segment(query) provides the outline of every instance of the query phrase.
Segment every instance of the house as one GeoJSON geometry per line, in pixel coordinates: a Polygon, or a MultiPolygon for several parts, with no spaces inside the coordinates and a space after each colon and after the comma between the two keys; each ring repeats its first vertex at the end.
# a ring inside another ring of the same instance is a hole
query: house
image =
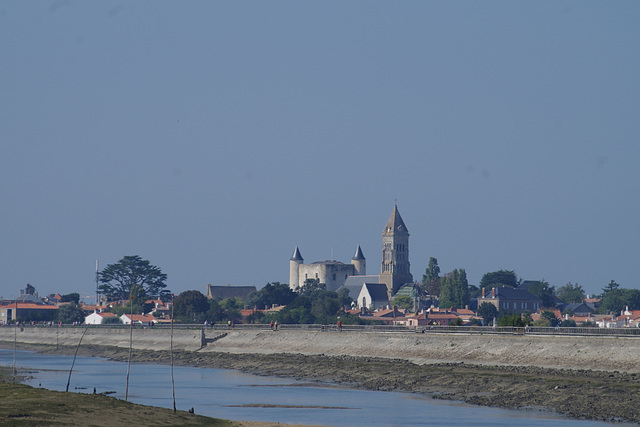
{"type": "Polygon", "coordinates": [[[116,315],[112,313],[107,313],[95,312],[85,317],[85,319],[84,323],[88,325],[97,325],[102,324],[104,319],[109,318],[114,318],[118,317],[116,315]]]}
{"type": "Polygon", "coordinates": [[[526,311],[535,312],[539,310],[542,306],[542,300],[536,297],[529,292],[525,290],[505,286],[492,288],[490,294],[485,294],[485,288],[482,288],[482,296],[478,300],[478,307],[485,302],[493,304],[499,312],[521,313],[526,311]]]}
{"type": "Polygon", "coordinates": [[[396,307],[391,308],[379,309],[373,312],[366,314],[360,314],[360,318],[370,320],[374,320],[383,322],[390,325],[401,324],[405,324],[406,320],[405,315],[406,314],[404,310],[400,310],[396,307]]]}
{"type": "MultiPolygon", "coordinates": [[[[573,320],[576,324],[578,326],[585,326],[586,324],[595,325],[595,317],[594,317],[590,314],[586,315],[580,315],[568,316],[568,319],[573,320]]],[[[564,317],[567,318],[567,316],[564,317]]]]}
{"type": "Polygon", "coordinates": [[[585,303],[571,303],[567,304],[563,304],[560,308],[563,313],[570,312],[577,316],[584,316],[595,313],[593,309],[585,303]]]}
{"type": "Polygon", "coordinates": [[[601,299],[602,298],[586,297],[583,302],[589,307],[593,309],[594,312],[600,307],[601,299]]]}
{"type": "Polygon", "coordinates": [[[376,283],[364,283],[357,298],[357,305],[368,309],[369,310],[373,310],[389,306],[388,289],[386,284],[376,283]]]}
{"type": "Polygon", "coordinates": [[[459,318],[456,314],[449,312],[427,312],[426,315],[427,324],[430,325],[447,326],[455,322],[459,318]]]}
{"type": "Polygon", "coordinates": [[[482,319],[478,317],[477,317],[475,312],[467,308],[459,308],[451,307],[450,312],[455,314],[465,322],[465,323],[470,321],[473,319],[482,319]]]}
{"type": "Polygon", "coordinates": [[[379,275],[355,275],[347,277],[343,285],[336,290],[337,294],[338,293],[345,288],[349,293],[349,297],[356,301],[361,290],[363,285],[366,283],[379,283],[379,275]]]}
{"type": "Polygon", "coordinates": [[[252,292],[256,291],[255,285],[247,286],[233,286],[229,285],[223,286],[219,286],[208,284],[207,287],[207,299],[219,299],[238,298],[242,300],[246,300],[247,296],[252,292]]]}
{"type": "Polygon", "coordinates": [[[145,304],[153,304],[154,307],[149,314],[151,314],[158,319],[162,318],[163,319],[167,319],[171,317],[171,310],[172,302],[164,302],[159,299],[149,300],[145,301],[145,304]]]}
{"type": "Polygon", "coordinates": [[[14,320],[27,321],[50,321],[54,320],[58,307],[54,305],[30,302],[16,302],[0,306],[0,323],[6,323],[14,320]]]}
{"type": "Polygon", "coordinates": [[[149,315],[137,314],[123,314],[120,318],[124,324],[130,325],[133,320],[133,324],[145,325],[158,323],[158,319],[153,316],[149,315]]]}
{"type": "Polygon", "coordinates": [[[412,316],[406,318],[406,326],[416,328],[414,327],[424,326],[428,325],[428,318],[426,313],[423,313],[412,316]]]}

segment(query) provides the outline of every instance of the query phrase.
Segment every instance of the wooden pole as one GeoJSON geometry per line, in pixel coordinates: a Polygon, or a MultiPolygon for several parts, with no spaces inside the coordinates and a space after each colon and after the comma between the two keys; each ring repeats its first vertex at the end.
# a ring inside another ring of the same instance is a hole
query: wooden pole
{"type": "Polygon", "coordinates": [[[131,308],[130,327],[130,337],[129,354],[127,370],[126,383],[125,400],[128,400],[129,376],[130,378],[130,369],[132,354],[132,343],[133,321],[133,296],[131,296],[130,299],[131,308]]]}
{"type": "Polygon", "coordinates": [[[171,372],[172,393],[173,397],[173,409],[175,414],[177,412],[176,407],[175,392],[174,375],[174,371],[173,366],[174,368],[173,355],[173,323],[174,311],[173,306],[174,308],[174,296],[172,293],[171,322],[170,347],[171,372]]]}
{"type": "Polygon", "coordinates": [[[87,324],[80,339],[76,348],[74,356],[70,370],[66,387],[66,392],[68,392],[69,391],[70,381],[73,369],[76,359],[79,348],[83,338],[88,330],[89,324],[87,324]]]}
{"type": "Polygon", "coordinates": [[[18,316],[18,302],[16,299],[15,305],[15,309],[14,330],[14,344],[13,365],[13,382],[15,385],[16,379],[16,363],[17,341],[17,332],[18,324],[17,320],[18,316]]]}

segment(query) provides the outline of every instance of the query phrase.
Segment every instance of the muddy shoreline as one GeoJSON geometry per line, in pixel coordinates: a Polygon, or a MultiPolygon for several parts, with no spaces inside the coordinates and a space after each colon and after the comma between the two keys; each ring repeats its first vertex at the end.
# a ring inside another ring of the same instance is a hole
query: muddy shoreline
{"type": "MultiPolygon", "coordinates": [[[[237,370],[260,375],[293,378],[298,380],[332,382],[346,387],[385,391],[400,391],[426,394],[438,399],[458,400],[477,405],[515,409],[546,410],[577,419],[630,422],[640,423],[640,374],[612,371],[599,371],[580,369],[556,369],[525,366],[492,366],[463,363],[436,363],[419,365],[406,360],[369,357],[286,354],[262,354],[183,351],[174,351],[174,364],[179,365],[237,370]]],[[[80,347],[78,354],[84,356],[103,357],[118,361],[127,361],[129,349],[117,347],[89,345],[80,347]]],[[[170,364],[170,353],[166,351],[134,350],[132,361],[140,363],[170,364]]],[[[49,354],[74,354],[75,348],[19,344],[17,348],[33,350],[49,354]]]]}

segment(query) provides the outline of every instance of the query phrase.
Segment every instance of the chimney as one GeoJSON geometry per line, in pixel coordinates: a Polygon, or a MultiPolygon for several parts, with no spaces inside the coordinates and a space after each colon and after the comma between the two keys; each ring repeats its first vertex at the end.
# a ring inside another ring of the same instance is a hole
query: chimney
{"type": "Polygon", "coordinates": [[[485,287],[482,287],[482,297],[484,300],[485,296],[485,287]]]}
{"type": "Polygon", "coordinates": [[[492,288],[492,298],[495,298],[496,296],[496,292],[495,288],[496,287],[492,288]]]}

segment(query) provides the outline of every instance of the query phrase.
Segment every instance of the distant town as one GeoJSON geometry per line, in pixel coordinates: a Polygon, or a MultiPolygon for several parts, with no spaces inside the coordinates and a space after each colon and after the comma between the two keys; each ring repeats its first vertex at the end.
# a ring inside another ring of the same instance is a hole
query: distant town
{"type": "Polygon", "coordinates": [[[28,283],[13,300],[0,300],[0,324],[81,325],[135,324],[149,326],[174,322],[189,324],[320,324],[327,325],[374,324],[402,326],[413,329],[435,326],[474,326],[638,328],[640,324],[640,290],[623,288],[613,280],[603,286],[601,295],[587,295],[579,284],[570,283],[557,287],[542,280],[526,280],[517,277],[515,271],[503,270],[485,273],[478,286],[469,284],[463,267],[441,275],[437,259],[432,256],[420,281],[414,280],[409,261],[409,231],[395,205],[382,231],[382,259],[378,274],[369,275],[363,250],[358,244],[349,263],[333,260],[305,263],[300,249],[296,246],[289,261],[290,283],[269,282],[259,290],[254,286],[206,285],[203,290],[190,290],[174,296],[166,287],[167,276],[157,267],[138,256],[128,256],[96,273],[97,304],[85,304],[78,293],[39,295],[35,287],[28,283]]]}

